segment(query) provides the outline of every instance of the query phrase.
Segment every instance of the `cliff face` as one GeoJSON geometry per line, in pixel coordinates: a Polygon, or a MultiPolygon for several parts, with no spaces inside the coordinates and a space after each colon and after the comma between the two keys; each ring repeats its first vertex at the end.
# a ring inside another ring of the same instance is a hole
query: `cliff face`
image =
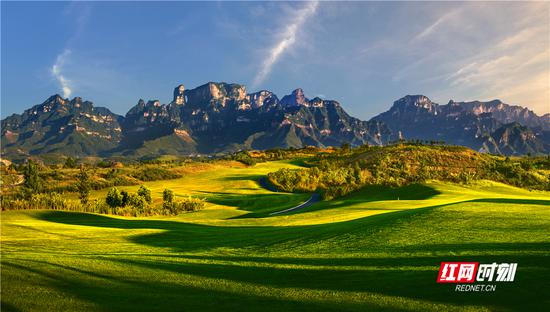
{"type": "Polygon", "coordinates": [[[61,153],[71,156],[83,156],[104,154],[119,144],[121,137],[121,129],[120,125],[121,117],[102,107],[94,107],[93,103],[76,97],[71,100],[65,99],[58,95],[54,95],[41,104],[32,107],[21,114],[15,114],[6,118],[1,122],[2,134],[2,154],[24,157],[32,155],[50,153],[61,153]]]}
{"type": "Polygon", "coordinates": [[[541,154],[550,152],[550,114],[539,116],[526,108],[504,104],[498,100],[487,102],[450,102],[445,105],[436,104],[424,95],[408,95],[394,102],[390,109],[366,122],[348,115],[339,102],[317,98],[309,99],[300,87],[279,99],[273,92],[266,90],[248,94],[244,85],[210,82],[193,89],[187,89],[181,84],[174,88],[172,102],[163,105],[159,100],[140,101],[122,117],[81,98],[64,99],[57,94],[19,115],[15,114],[2,120],[2,155],[12,158],[22,158],[32,155],[56,153],[73,156],[121,155],[149,156],[167,154],[185,154],[227,152],[243,149],[267,149],[279,147],[326,146],[339,146],[343,143],[381,145],[400,138],[444,141],[450,144],[463,145],[482,151],[504,154],[541,154]]]}
{"type": "Polygon", "coordinates": [[[487,102],[474,101],[470,102],[456,102],[451,100],[447,105],[440,105],[433,102],[423,95],[409,95],[395,101],[391,109],[371,119],[385,123],[394,131],[401,133],[405,138],[444,141],[450,144],[462,145],[470,147],[476,150],[508,155],[529,153],[536,154],[542,154],[550,152],[548,145],[547,130],[550,125],[546,116],[539,116],[526,108],[505,104],[498,100],[487,102]],[[511,131],[515,134],[503,135],[511,131]],[[510,139],[515,137],[523,139],[510,139]]]}
{"type": "Polygon", "coordinates": [[[515,105],[509,105],[504,103],[499,100],[494,100],[487,102],[474,101],[470,102],[458,102],[450,101],[450,104],[458,106],[462,108],[462,110],[478,115],[489,113],[494,118],[504,124],[516,122],[520,123],[522,125],[532,128],[539,128],[543,130],[550,130],[550,114],[539,116],[527,108],[515,105]]]}
{"type": "Polygon", "coordinates": [[[186,139],[185,150],[191,149],[196,152],[207,153],[253,148],[262,149],[281,147],[301,147],[305,145],[325,146],[330,145],[340,145],[345,142],[359,145],[364,143],[383,144],[394,137],[390,130],[382,124],[361,121],[348,115],[337,101],[326,101],[319,98],[308,100],[301,89],[295,90],[280,101],[274,93],[264,90],[255,93],[247,94],[244,86],[236,84],[218,83],[211,82],[190,90],[184,90],[182,95],[179,85],[175,90],[173,103],[167,105],[151,102],[146,104],[142,101],[128,112],[124,122],[124,142],[132,142],[126,146],[139,146],[146,145],[151,141],[175,134],[184,134],[186,139]],[[135,134],[141,131],[145,134],[137,136],[135,134]],[[183,101],[177,99],[183,95],[183,101]]]}

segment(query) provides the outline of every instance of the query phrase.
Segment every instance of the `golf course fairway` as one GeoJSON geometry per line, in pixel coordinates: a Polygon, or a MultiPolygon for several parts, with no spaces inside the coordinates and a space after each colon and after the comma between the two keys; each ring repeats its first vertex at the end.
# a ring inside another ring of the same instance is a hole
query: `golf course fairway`
{"type": "MultiPolygon", "coordinates": [[[[322,201],[287,214],[269,215],[306,202],[311,195],[274,192],[262,187],[258,181],[268,173],[284,167],[297,168],[300,163],[288,161],[276,161],[247,166],[233,162],[206,164],[179,179],[147,182],[155,202],[162,202],[162,190],[169,187],[178,196],[196,196],[206,199],[207,205],[204,210],[172,217],[128,217],[45,210],[1,212],[1,253],[2,311],[85,311],[89,310],[118,311],[156,310],[161,311],[368,311],[373,310],[416,311],[473,310],[529,311],[546,310],[550,305],[550,284],[544,277],[550,276],[550,193],[523,189],[485,180],[463,185],[434,181],[397,188],[369,187],[333,201],[322,201]],[[514,282],[498,283],[494,292],[456,292],[454,284],[437,284],[436,279],[441,261],[468,261],[484,263],[519,263],[514,282]]],[[[101,198],[106,190],[92,192],[91,198],[101,198]]],[[[136,191],[137,186],[120,189],[136,191]]]]}

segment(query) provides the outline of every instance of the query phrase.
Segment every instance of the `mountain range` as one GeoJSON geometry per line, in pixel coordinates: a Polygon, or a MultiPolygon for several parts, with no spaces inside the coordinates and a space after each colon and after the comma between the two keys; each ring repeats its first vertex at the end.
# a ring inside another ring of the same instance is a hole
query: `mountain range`
{"type": "Polygon", "coordinates": [[[1,137],[2,157],[15,160],[34,155],[58,154],[77,157],[92,156],[108,157],[112,156],[149,157],[166,154],[208,154],[232,152],[245,149],[262,149],[310,146],[339,146],[344,143],[382,145],[401,139],[416,139],[444,141],[449,144],[464,145],[479,151],[505,155],[528,154],[548,154],[550,150],[550,114],[539,116],[527,108],[505,104],[498,100],[487,102],[450,102],[444,105],[434,103],[424,95],[408,95],[394,102],[389,110],[365,122],[347,114],[339,102],[317,98],[308,99],[301,88],[279,99],[273,92],[266,90],[248,94],[244,85],[210,82],[194,89],[186,90],[182,84],[174,89],[173,100],[166,105],[157,100],[141,100],[123,116],[112,113],[109,109],[94,106],[92,102],[76,97],[71,100],[54,95],[20,114],[14,114],[1,121],[1,137]]]}

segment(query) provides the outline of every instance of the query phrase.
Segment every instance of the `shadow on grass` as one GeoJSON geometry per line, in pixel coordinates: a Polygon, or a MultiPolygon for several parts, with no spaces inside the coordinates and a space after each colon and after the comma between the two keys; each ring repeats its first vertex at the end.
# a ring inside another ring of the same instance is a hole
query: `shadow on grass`
{"type": "MultiPolygon", "coordinates": [[[[225,311],[242,309],[264,311],[282,309],[286,311],[317,310],[321,311],[342,310],[384,310],[401,311],[396,305],[385,306],[387,299],[372,300],[368,297],[373,294],[455,305],[481,305],[495,309],[520,310],[539,310],[549,303],[545,296],[547,289],[541,276],[549,273],[550,255],[446,256],[443,260],[440,256],[361,258],[335,258],[246,257],[187,255],[148,255],[130,258],[120,255],[110,255],[92,259],[113,263],[113,267],[121,267],[138,272],[146,272],[152,276],[145,281],[124,274],[109,275],[44,261],[16,263],[12,259],[2,263],[15,274],[47,279],[51,285],[71,295],[91,302],[108,310],[156,309],[163,310],[218,310],[223,306],[225,311]],[[435,283],[439,261],[519,262],[520,266],[515,283],[499,283],[497,293],[455,293],[453,285],[444,285],[435,283]],[[166,277],[175,275],[191,276],[203,281],[203,286],[176,282],[166,277]],[[360,294],[358,298],[347,301],[339,296],[350,293],[360,294]],[[302,300],[290,297],[298,289],[304,296],[302,300]],[[169,274],[161,278],[154,272],[164,272],[169,274]],[[241,286],[254,288],[254,293],[241,286]],[[212,286],[213,281],[218,287],[212,286]],[[269,293],[270,288],[275,294],[269,293]]],[[[488,251],[503,249],[497,244],[472,244],[441,246],[445,250],[476,249],[488,251]]],[[[549,244],[529,244],[517,243],[514,250],[521,251],[528,249],[545,250],[549,244]]]]}
{"type": "Polygon", "coordinates": [[[4,312],[17,312],[21,311],[21,310],[17,308],[13,305],[3,300],[1,301],[0,302],[0,310],[4,312]]]}
{"type": "MultiPolygon", "coordinates": [[[[263,251],[292,249],[297,246],[316,246],[335,237],[347,237],[350,233],[361,232],[366,240],[379,234],[383,228],[397,227],[403,218],[425,214],[446,205],[435,206],[389,213],[343,222],[318,225],[279,227],[273,226],[223,227],[154,220],[129,220],[89,214],[48,211],[39,214],[39,219],[58,223],[122,229],[160,229],[164,232],[130,237],[130,241],[147,246],[170,248],[179,254],[167,255],[140,255],[136,257],[109,254],[101,256],[101,260],[129,266],[134,270],[143,269],[224,281],[231,283],[246,283],[276,290],[297,289],[323,291],[324,300],[303,301],[284,297],[274,298],[267,294],[223,291],[156,281],[128,283],[131,278],[116,278],[115,284],[99,289],[93,285],[59,273],[60,289],[110,309],[113,294],[124,299],[128,308],[165,307],[179,300],[186,303],[190,309],[205,310],[217,309],[211,299],[228,309],[287,310],[400,310],[394,306],[384,306],[385,298],[373,303],[366,298],[372,294],[401,297],[430,302],[464,305],[481,305],[494,309],[525,310],[540,310],[549,304],[546,294],[550,291],[544,277],[550,274],[550,243],[472,243],[415,245],[403,247],[373,246],[369,251],[393,255],[377,257],[362,256],[341,258],[283,257],[192,255],[187,253],[206,253],[219,248],[251,250],[258,254],[263,251]],[[495,293],[456,293],[453,285],[442,285],[435,282],[440,261],[519,262],[515,283],[499,283],[495,293]],[[359,292],[359,302],[340,301],[334,291],[359,292]],[[422,256],[409,256],[420,252],[422,256]]],[[[484,199],[473,201],[546,205],[549,201],[504,199],[484,199]]],[[[320,249],[318,254],[331,253],[320,249]]],[[[86,274],[75,270],[74,274],[86,274]]],[[[99,278],[90,274],[90,278],[99,278]]]]}
{"type": "MultiPolygon", "coordinates": [[[[326,302],[305,301],[288,298],[281,298],[277,296],[251,294],[244,291],[237,291],[214,289],[204,286],[181,283],[176,283],[169,279],[159,279],[151,278],[144,281],[125,275],[110,275],[98,277],[96,273],[66,266],[62,266],[49,262],[17,264],[12,261],[3,261],[2,265],[10,274],[26,276],[34,280],[46,280],[49,287],[53,287],[74,297],[93,303],[99,310],[114,311],[221,311],[238,311],[242,310],[251,311],[302,311],[307,310],[340,311],[342,306],[336,303],[326,302]]],[[[146,267],[137,263],[128,262],[111,259],[113,264],[117,262],[126,267],[138,270],[146,267]]],[[[357,310],[370,307],[368,305],[360,306],[349,303],[344,305],[347,310],[357,310]]],[[[18,311],[12,304],[2,301],[2,310],[18,311]]],[[[174,273],[181,274],[193,274],[174,267],[174,273]]],[[[76,301],[72,309],[81,308],[76,301]]],[[[149,268],[164,270],[163,266],[149,268]]],[[[370,308],[379,309],[377,305],[370,308]]],[[[34,286],[38,288],[44,284],[34,286]]]]}
{"type": "Polygon", "coordinates": [[[478,199],[469,201],[472,202],[494,203],[512,204],[522,204],[535,205],[550,206],[550,200],[527,199],[525,199],[503,198],[486,198],[482,199],[478,199]]]}
{"type": "Polygon", "coordinates": [[[297,205],[305,201],[310,196],[306,194],[280,193],[248,194],[225,192],[217,192],[199,191],[203,194],[205,194],[204,198],[209,202],[214,204],[234,207],[240,210],[247,211],[250,213],[234,218],[252,218],[269,216],[269,213],[286,209],[297,205]]]}
{"type": "Polygon", "coordinates": [[[393,225],[401,218],[417,214],[425,213],[442,206],[434,206],[416,209],[381,214],[349,221],[315,225],[291,226],[214,226],[165,220],[124,219],[111,217],[102,215],[59,211],[44,211],[37,213],[38,218],[45,221],[66,224],[121,229],[158,229],[164,232],[134,237],[130,239],[136,243],[159,247],[170,247],[179,252],[203,251],[220,247],[241,248],[251,248],[260,249],[279,244],[298,244],[302,245],[316,242],[356,230],[367,233],[375,233],[382,228],[393,225]]]}
{"type": "Polygon", "coordinates": [[[261,178],[265,176],[264,175],[258,174],[243,174],[241,175],[231,175],[225,176],[222,178],[220,178],[220,180],[225,181],[247,181],[245,180],[253,181],[257,181],[261,178]]]}
{"type": "Polygon", "coordinates": [[[292,214],[329,209],[340,208],[356,204],[366,203],[380,201],[407,200],[426,200],[442,193],[433,188],[422,184],[411,184],[404,186],[395,188],[386,186],[376,185],[370,185],[352,193],[337,199],[330,201],[322,201],[304,209],[295,212],[292,214]]]}

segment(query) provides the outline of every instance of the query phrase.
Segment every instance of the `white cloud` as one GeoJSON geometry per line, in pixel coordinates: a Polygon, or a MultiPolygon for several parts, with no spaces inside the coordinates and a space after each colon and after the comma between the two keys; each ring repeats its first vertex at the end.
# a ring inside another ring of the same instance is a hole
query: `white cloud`
{"type": "Polygon", "coordinates": [[[548,22],[548,13],[550,8],[547,3],[543,6],[527,4],[511,7],[489,4],[468,3],[447,13],[439,14],[430,22],[412,35],[403,33],[396,33],[402,36],[391,38],[401,44],[401,48],[397,45],[393,50],[395,55],[391,55],[400,66],[391,67],[393,81],[400,83],[400,88],[425,93],[437,101],[443,102],[450,98],[457,100],[487,100],[497,98],[507,103],[526,106],[541,114],[550,112],[550,30],[548,22]],[[404,40],[404,35],[412,39],[404,40]]]}
{"type": "Polygon", "coordinates": [[[71,53],[71,50],[65,49],[62,53],[58,55],[55,62],[51,68],[51,73],[58,82],[63,92],[63,97],[67,98],[71,95],[72,91],[71,86],[71,82],[64,76],[63,72],[63,67],[71,53]]]}
{"type": "Polygon", "coordinates": [[[294,18],[286,27],[281,37],[270,49],[266,57],[263,61],[260,69],[253,81],[253,86],[256,86],[263,82],[271,72],[273,66],[286,51],[294,45],[298,33],[305,22],[313,15],[314,15],[318,7],[319,3],[317,0],[312,2],[309,2],[301,9],[297,12],[294,18]]]}
{"type": "Polygon", "coordinates": [[[544,36],[548,29],[548,25],[536,25],[536,26],[523,29],[518,32],[511,35],[505,38],[495,45],[495,49],[500,49],[521,48],[523,44],[528,44],[531,42],[536,42],[537,38],[544,36]]]}
{"type": "Polygon", "coordinates": [[[439,18],[433,23],[427,27],[413,38],[412,41],[415,41],[423,39],[427,37],[428,37],[439,29],[444,24],[461,11],[461,9],[455,9],[443,15],[439,18]]]}
{"type": "Polygon", "coordinates": [[[65,68],[72,53],[71,49],[69,47],[73,46],[75,41],[76,41],[80,38],[83,31],[91,16],[91,10],[92,8],[90,3],[73,1],[68,4],[64,10],[65,15],[73,17],[75,26],[72,34],[66,42],[63,52],[57,55],[55,63],[52,66],[50,70],[51,75],[56,79],[63,93],[63,97],[68,98],[72,94],[74,87],[72,81],[67,78],[65,68]]]}

